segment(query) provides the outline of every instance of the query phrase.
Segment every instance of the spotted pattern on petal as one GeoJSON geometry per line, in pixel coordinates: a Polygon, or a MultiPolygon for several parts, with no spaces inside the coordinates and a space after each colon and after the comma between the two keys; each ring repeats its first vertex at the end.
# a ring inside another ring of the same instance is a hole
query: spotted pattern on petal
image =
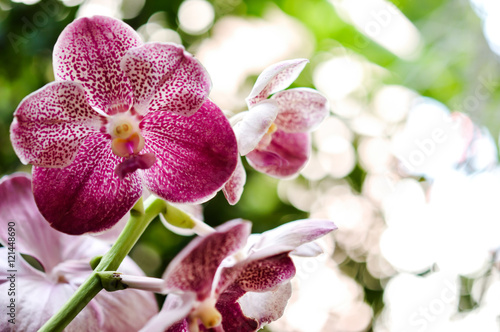
{"type": "Polygon", "coordinates": [[[120,220],[132,207],[142,194],[142,184],[137,172],[129,175],[121,181],[114,172],[116,165],[123,159],[114,155],[111,149],[111,142],[102,134],[97,134],[90,137],[84,142],[72,164],[64,168],[49,168],[33,167],[33,191],[36,203],[41,213],[54,228],[65,233],[78,235],[88,232],[98,232],[110,228],[120,220]]]}
{"type": "Polygon", "coordinates": [[[189,116],[198,110],[208,96],[211,85],[209,75],[200,63],[181,46],[168,43],[148,43],[139,47],[130,49],[121,62],[122,69],[128,76],[134,91],[135,107],[138,112],[144,114],[149,111],[169,111],[180,115],[189,116]]]}
{"type": "Polygon", "coordinates": [[[259,102],[267,98],[272,94],[288,87],[299,75],[304,68],[308,61],[307,59],[295,59],[293,60],[288,60],[277,63],[265,69],[259,76],[250,94],[246,99],[248,107],[250,108],[259,102]]]}
{"type": "Polygon", "coordinates": [[[315,90],[304,88],[297,88],[279,92],[272,96],[272,100],[277,101],[279,108],[279,113],[274,123],[282,130],[288,132],[302,132],[314,130],[326,117],[329,112],[328,100],[321,94],[315,90]]]}
{"type": "Polygon", "coordinates": [[[259,260],[252,261],[245,265],[235,282],[241,288],[246,291],[264,291],[269,290],[291,279],[295,274],[295,267],[287,252],[285,253],[259,260]]]}
{"type": "Polygon", "coordinates": [[[234,253],[243,246],[250,232],[250,223],[239,220],[235,220],[226,223],[218,227],[215,232],[205,237],[198,237],[182,250],[170,264],[164,276],[166,288],[184,291],[191,291],[196,293],[198,301],[201,301],[209,296],[216,271],[223,260],[228,256],[234,253]]]}
{"type": "Polygon", "coordinates": [[[147,170],[139,170],[143,175],[144,182],[147,188],[157,195],[171,202],[180,203],[195,203],[206,199],[218,191],[231,176],[236,166],[238,157],[236,139],[228,121],[218,107],[208,99],[200,110],[190,117],[185,117],[168,112],[156,112],[148,113],[142,122],[145,145],[142,153],[153,153],[157,159],[155,164],[147,170]]]}
{"type": "Polygon", "coordinates": [[[127,110],[132,104],[133,98],[132,89],[127,77],[120,68],[120,62],[127,50],[141,44],[140,38],[133,29],[121,21],[109,17],[95,16],[90,18],[86,17],[76,20],[65,28],[59,37],[54,47],[53,58],[54,73],[57,80],[78,81],[82,83],[86,91],[90,105],[108,114],[113,114],[119,111],[127,110]]]}
{"type": "Polygon", "coordinates": [[[83,140],[91,134],[98,131],[101,123],[101,116],[90,107],[86,101],[83,89],[79,84],[71,82],[53,82],[29,95],[22,101],[14,114],[14,121],[11,126],[11,139],[14,149],[22,162],[26,164],[30,163],[37,166],[52,167],[61,167],[69,165],[73,160],[83,140]]]}

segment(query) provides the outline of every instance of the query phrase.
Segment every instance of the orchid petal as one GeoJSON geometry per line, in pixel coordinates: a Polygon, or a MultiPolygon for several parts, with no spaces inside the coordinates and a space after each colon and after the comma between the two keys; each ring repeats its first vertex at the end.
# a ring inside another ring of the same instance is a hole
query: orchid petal
{"type": "Polygon", "coordinates": [[[306,88],[298,88],[279,92],[272,96],[272,100],[276,101],[279,107],[279,112],[275,122],[280,129],[286,132],[299,132],[312,131],[325,119],[329,112],[328,100],[320,93],[315,90],[306,88]]]}
{"type": "Polygon", "coordinates": [[[126,111],[132,106],[133,100],[132,89],[128,78],[120,67],[120,62],[127,50],[140,45],[141,41],[139,36],[132,28],[121,21],[109,17],[99,16],[94,16],[90,18],[84,17],[76,20],[67,26],[60,35],[54,47],[53,58],[53,64],[56,80],[71,81],[78,81],[82,83],[85,89],[90,105],[107,114],[113,114],[120,111],[126,111]]]}
{"type": "Polygon", "coordinates": [[[110,140],[100,133],[91,137],[84,142],[72,164],[64,168],[58,169],[34,167],[33,172],[33,191],[36,203],[41,213],[55,229],[70,234],[82,234],[88,232],[99,232],[112,227],[129,211],[142,194],[142,185],[139,177],[136,173],[128,175],[125,179],[121,180],[114,174],[114,168],[122,159],[112,153],[110,140]]]}
{"type": "Polygon", "coordinates": [[[73,161],[82,142],[86,138],[92,133],[98,132],[101,125],[100,115],[91,108],[87,102],[83,88],[80,84],[72,82],[53,82],[36,91],[25,98],[20,104],[14,114],[14,120],[11,126],[11,140],[14,148],[22,163],[26,164],[30,163],[36,166],[53,167],[63,167],[68,165],[73,161]]]}
{"type": "Polygon", "coordinates": [[[250,94],[246,99],[249,108],[261,101],[265,99],[270,95],[278,91],[280,91],[286,88],[294,82],[309,61],[306,59],[295,59],[293,60],[288,60],[277,63],[265,69],[259,76],[250,94]]]}
{"type": "Polygon", "coordinates": [[[5,257],[5,259],[0,261],[0,285],[10,281],[6,278],[9,277],[12,272],[16,272],[15,273],[16,278],[43,278],[44,274],[43,272],[36,269],[23,259],[19,252],[15,252],[15,262],[11,262],[8,255],[9,254],[8,247],[0,247],[0,257],[5,257]],[[14,270],[9,263],[14,263],[14,270]]]}
{"type": "Polygon", "coordinates": [[[243,156],[247,154],[256,148],[258,144],[269,129],[278,115],[279,108],[277,103],[271,100],[267,101],[264,101],[253,107],[250,111],[246,112],[242,120],[236,123],[233,127],[238,143],[238,147],[239,153],[243,156]]]}
{"type": "MultiPolygon", "coordinates": [[[[290,222],[256,236],[257,240],[251,248],[249,258],[254,257],[263,257],[276,255],[282,253],[286,253],[291,252],[302,246],[319,238],[338,228],[332,221],[320,219],[304,219],[290,222]]],[[[304,248],[303,253],[316,251],[306,250],[315,248],[304,248]]]]}
{"type": "Polygon", "coordinates": [[[311,151],[311,143],[309,133],[286,133],[278,129],[272,136],[272,140],[265,150],[254,150],[247,155],[247,160],[252,167],[258,171],[277,178],[288,178],[298,173],[305,165],[309,158],[311,151]]]}
{"type": "Polygon", "coordinates": [[[280,318],[283,314],[286,307],[287,303],[291,296],[292,292],[291,282],[287,282],[280,285],[275,289],[267,292],[246,292],[238,301],[244,316],[256,319],[259,323],[259,328],[280,318]]]}
{"type": "MultiPolygon", "coordinates": [[[[0,331],[12,331],[11,327],[14,326],[16,331],[36,331],[56,312],[58,308],[64,304],[65,300],[69,298],[76,288],[68,284],[60,284],[54,285],[48,281],[42,276],[26,276],[22,278],[17,275],[15,304],[16,308],[15,319],[15,325],[10,324],[7,319],[9,310],[7,306],[10,298],[4,295],[0,297],[0,313],[5,319],[0,320],[0,331]]],[[[0,285],[0,291],[3,294],[8,294],[9,282],[0,285]]],[[[76,331],[68,326],[68,331],[76,331]]],[[[79,323],[73,322],[74,326],[79,323]]],[[[87,314],[84,311],[83,315],[87,314]]]]}
{"type": "Polygon", "coordinates": [[[181,203],[195,203],[211,197],[218,191],[231,176],[237,164],[237,146],[234,134],[227,120],[220,109],[208,99],[195,114],[189,117],[185,117],[166,112],[159,112],[149,113],[142,122],[145,141],[144,153],[154,153],[157,159],[156,163],[150,168],[141,172],[146,187],[155,194],[170,202],[181,203]]]}
{"type": "Polygon", "coordinates": [[[168,295],[159,314],[149,321],[139,332],[188,332],[188,327],[185,319],[192,309],[194,305],[196,297],[194,293],[189,292],[180,295],[172,294],[168,295]]]}
{"type": "Polygon", "coordinates": [[[197,237],[174,258],[168,267],[163,277],[165,283],[166,291],[191,291],[197,293],[197,301],[202,301],[210,295],[215,274],[219,266],[224,259],[238,250],[243,247],[250,232],[251,223],[240,220],[234,220],[217,227],[215,232],[205,237],[197,237]]]}
{"type": "MultiPolygon", "coordinates": [[[[158,311],[153,294],[134,290],[126,290],[118,294],[101,293],[96,296],[68,326],[65,330],[69,332],[100,331],[136,331],[146,323],[148,319],[158,311]],[[123,303],[128,303],[124,311],[123,303]]],[[[70,298],[77,288],[72,279],[70,283],[55,283],[36,271],[40,275],[33,275],[29,276],[16,273],[17,284],[15,325],[18,331],[37,331],[50,317],[54,315],[65,302],[70,298]]],[[[9,296],[0,297],[1,314],[7,318],[7,304],[3,301],[9,301],[9,296]]],[[[0,291],[4,294],[8,293],[9,283],[0,284],[0,291]]],[[[87,258],[86,271],[85,277],[92,273],[87,258]]],[[[6,331],[4,324],[8,321],[3,319],[0,323],[0,331],[6,331]]]]}
{"type": "Polygon", "coordinates": [[[130,49],[122,59],[121,67],[130,80],[134,93],[134,104],[136,111],[142,114],[152,111],[169,111],[180,115],[189,116],[195,113],[201,106],[208,96],[211,86],[209,75],[200,63],[181,46],[169,43],[159,43],[147,43],[139,47],[130,49]]]}
{"type": "MultiPolygon", "coordinates": [[[[260,259],[248,259],[239,263],[232,267],[224,268],[222,274],[230,275],[236,273],[238,274],[234,281],[241,289],[247,292],[257,292],[268,291],[289,280],[294,276],[296,271],[293,262],[287,253],[286,253],[268,257],[264,257],[260,259]]],[[[229,280],[226,276],[224,279],[229,280]]]]}
{"type": "Polygon", "coordinates": [[[223,188],[223,193],[227,200],[230,205],[235,205],[240,199],[243,192],[244,185],[246,181],[246,173],[242,163],[241,158],[238,158],[238,162],[235,170],[228,181],[226,183],[223,188]]]}
{"type": "MultiPolygon", "coordinates": [[[[137,331],[143,327],[154,315],[158,313],[158,307],[153,293],[139,290],[129,289],[112,293],[102,292],[94,298],[89,307],[94,311],[102,312],[102,315],[93,315],[98,317],[99,328],[92,331],[112,331],[116,332],[125,331],[137,331]]],[[[120,266],[120,271],[126,271],[120,266]]]]}
{"type": "Polygon", "coordinates": [[[260,324],[254,319],[248,317],[244,315],[240,306],[236,301],[242,296],[241,292],[237,292],[238,295],[233,294],[233,292],[229,291],[228,292],[221,294],[218,301],[216,305],[217,310],[221,313],[222,317],[222,326],[225,331],[251,332],[257,330],[260,324]]]}
{"type": "MultiPolygon", "coordinates": [[[[61,255],[63,247],[61,234],[51,228],[47,222],[39,212],[34,200],[31,188],[31,182],[30,177],[22,173],[19,173],[3,177],[0,181],[0,214],[2,217],[2,224],[0,228],[0,244],[7,246],[9,235],[9,224],[15,232],[15,246],[17,252],[33,256],[39,261],[47,272],[51,271],[62,259],[61,255]]],[[[78,244],[82,243],[77,239],[71,239],[78,244]]]]}
{"type": "Polygon", "coordinates": [[[311,242],[313,243],[307,243],[300,246],[290,252],[291,255],[302,257],[315,257],[323,253],[323,249],[317,243],[311,242]]]}

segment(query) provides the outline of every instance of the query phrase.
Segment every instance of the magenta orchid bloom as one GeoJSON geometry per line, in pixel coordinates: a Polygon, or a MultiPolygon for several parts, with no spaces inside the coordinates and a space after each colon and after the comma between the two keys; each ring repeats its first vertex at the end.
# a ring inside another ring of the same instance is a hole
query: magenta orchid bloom
{"type": "MultiPolygon", "coordinates": [[[[298,88],[282,91],[290,85],[299,75],[307,63],[308,59],[296,59],[277,63],[265,69],[258,78],[250,94],[246,100],[249,110],[236,115],[231,121],[235,123],[233,127],[237,138],[239,153],[247,158],[248,163],[258,171],[277,178],[287,178],[295,175],[304,167],[308,160],[311,152],[311,141],[310,132],[316,128],[329,113],[328,101],[324,96],[315,90],[307,88],[298,88]]],[[[239,200],[245,180],[244,168],[240,166],[224,187],[224,193],[229,203],[234,204],[239,200]]]]}
{"type": "Polygon", "coordinates": [[[295,275],[295,267],[289,255],[313,256],[321,253],[321,249],[313,241],[337,228],[331,221],[310,219],[292,222],[262,234],[249,236],[251,223],[240,220],[233,220],[218,227],[215,232],[207,236],[195,238],[171,263],[163,276],[165,283],[165,292],[170,293],[160,313],[145,326],[141,331],[166,331],[170,332],[189,331],[216,331],[235,332],[256,331],[264,325],[280,318],[291,294],[290,279],[295,275]]]}
{"type": "Polygon", "coordinates": [[[98,232],[111,227],[132,207],[142,194],[144,186],[158,196],[168,201],[182,203],[203,202],[219,190],[234,171],[237,161],[237,146],[233,131],[220,109],[207,98],[211,85],[208,74],[198,61],[178,45],[167,43],[142,43],[135,31],[121,21],[107,17],[95,16],[76,20],[65,28],[54,47],[53,60],[56,80],[28,96],[19,104],[11,128],[11,141],[22,162],[33,164],[33,189],[36,202],[41,212],[54,228],[70,234],[98,232]]]}
{"type": "MultiPolygon", "coordinates": [[[[31,181],[27,175],[19,173],[0,179],[0,242],[4,247],[0,249],[1,256],[5,259],[0,260],[0,269],[1,313],[3,318],[0,322],[0,331],[37,331],[71,297],[78,287],[92,272],[89,262],[94,257],[105,253],[110,249],[106,243],[88,236],[72,236],[61,233],[51,228],[37,209],[31,189],[31,181]],[[32,256],[42,265],[43,271],[34,268],[21,257],[20,253],[32,256]],[[15,299],[13,307],[16,315],[11,315],[11,298],[15,299]],[[15,251],[15,261],[6,258],[15,251]]],[[[75,331],[137,331],[152,316],[159,312],[153,294],[135,290],[127,290],[115,293],[100,292],[64,330],[68,332],[75,331]]],[[[123,262],[120,269],[135,274],[143,275],[142,271],[128,256],[123,262]]]]}

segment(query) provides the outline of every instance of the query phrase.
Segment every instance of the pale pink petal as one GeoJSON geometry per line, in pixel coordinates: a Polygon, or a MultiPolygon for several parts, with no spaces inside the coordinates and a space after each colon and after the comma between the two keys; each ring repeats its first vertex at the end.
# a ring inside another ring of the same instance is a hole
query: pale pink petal
{"type": "Polygon", "coordinates": [[[305,219],[287,223],[276,228],[254,236],[258,239],[249,250],[250,258],[271,256],[283,253],[293,252],[294,250],[327,234],[338,228],[332,221],[320,219],[305,219]]]}
{"type": "Polygon", "coordinates": [[[240,220],[233,220],[222,225],[216,228],[216,232],[204,237],[197,237],[176,256],[169,265],[163,277],[165,284],[166,291],[170,292],[175,290],[185,292],[190,291],[197,293],[197,300],[201,301],[208,297],[212,288],[213,279],[219,266],[224,259],[238,250],[243,247],[250,232],[251,223],[240,220]]]}
{"type": "Polygon", "coordinates": [[[43,266],[46,272],[50,272],[57,264],[63,260],[63,255],[65,240],[69,239],[78,246],[83,243],[80,239],[70,237],[54,230],[43,217],[38,210],[33,197],[30,177],[23,173],[18,173],[3,177],[0,181],[0,213],[2,220],[0,227],[0,241],[2,245],[6,246],[9,241],[9,232],[14,232],[14,236],[15,252],[34,256],[43,266]]]}
{"type": "Polygon", "coordinates": [[[121,181],[114,172],[116,165],[123,159],[113,154],[109,140],[103,134],[93,136],[86,140],[72,164],[67,167],[60,169],[33,167],[33,189],[35,200],[42,214],[53,227],[60,231],[70,234],[82,234],[88,232],[99,232],[112,227],[129,211],[142,194],[142,186],[141,181],[137,173],[131,174],[121,181]]]}
{"type": "Polygon", "coordinates": [[[288,301],[292,294],[292,289],[290,281],[280,285],[276,289],[266,292],[246,292],[238,301],[244,316],[256,319],[259,323],[259,327],[263,327],[263,326],[279,319],[283,314],[288,301]]]}
{"type": "Polygon", "coordinates": [[[328,100],[321,94],[315,90],[306,88],[297,88],[279,92],[272,96],[272,100],[276,101],[279,107],[279,113],[276,119],[275,124],[282,130],[286,132],[299,132],[312,131],[325,119],[329,112],[328,100]]]}
{"type": "Polygon", "coordinates": [[[277,178],[287,178],[296,175],[305,165],[309,158],[311,150],[311,143],[309,133],[287,133],[278,129],[272,136],[272,140],[265,150],[254,150],[247,155],[247,160],[252,167],[258,171],[277,178]]]}
{"type": "MultiPolygon", "coordinates": [[[[114,293],[101,292],[83,309],[64,331],[71,332],[82,332],[105,331],[115,332],[128,331],[136,331],[144,325],[158,310],[152,294],[135,290],[126,290],[114,293]]],[[[76,290],[77,286],[72,283],[56,283],[47,277],[39,276],[29,276],[21,277],[17,274],[16,295],[16,331],[37,331],[50,317],[54,315],[76,290]]],[[[11,300],[6,296],[1,296],[0,300],[2,317],[7,317],[8,306],[5,302],[11,300]]],[[[0,331],[11,331],[6,326],[12,327],[12,324],[4,324],[8,321],[3,319],[0,323],[0,331]]],[[[7,294],[9,283],[5,283],[0,286],[1,294],[7,294]]],[[[90,274],[89,267],[86,276],[90,274]]]]}
{"type": "Polygon", "coordinates": [[[127,111],[133,103],[133,95],[131,85],[127,77],[120,67],[120,61],[129,48],[140,46],[141,42],[140,37],[132,28],[121,21],[110,17],[94,16],[89,18],[85,17],[76,20],[67,26],[60,35],[54,47],[53,56],[53,65],[56,80],[71,81],[78,81],[82,83],[85,89],[90,105],[108,114],[113,114],[120,111],[127,111]]]}
{"type": "Polygon", "coordinates": [[[138,112],[144,114],[149,111],[169,111],[180,115],[189,116],[196,112],[204,102],[208,96],[211,85],[209,75],[200,63],[180,45],[169,43],[160,43],[156,42],[145,44],[139,47],[130,49],[122,60],[121,67],[128,77],[134,91],[134,106],[138,112]]]}
{"type": "Polygon", "coordinates": [[[225,197],[230,205],[234,205],[238,202],[241,197],[246,180],[246,172],[242,163],[241,158],[238,158],[238,162],[235,170],[229,180],[227,181],[222,190],[225,197]]]}
{"type": "Polygon", "coordinates": [[[253,107],[250,111],[246,112],[242,120],[236,123],[233,127],[237,140],[239,153],[243,156],[255,149],[263,137],[269,129],[275,120],[279,110],[277,103],[270,100],[268,101],[264,101],[253,107]]]}
{"type": "Polygon", "coordinates": [[[288,87],[297,78],[308,62],[308,59],[296,59],[292,60],[288,60],[277,63],[265,69],[259,76],[250,94],[246,99],[249,108],[276,92],[280,91],[288,87]]]}
{"type": "Polygon", "coordinates": [[[142,122],[144,139],[146,143],[142,153],[154,153],[157,159],[156,163],[150,168],[141,172],[146,186],[152,192],[168,201],[178,203],[189,203],[200,202],[219,191],[232,174],[237,164],[237,146],[234,134],[227,120],[220,109],[208,99],[199,110],[192,116],[186,117],[167,112],[155,112],[149,113],[142,122]]]}
{"type": "Polygon", "coordinates": [[[26,164],[30,163],[36,166],[53,167],[61,167],[69,165],[73,160],[83,140],[91,134],[99,131],[102,117],[90,107],[85,97],[83,88],[80,84],[72,82],[53,82],[25,97],[14,114],[14,120],[11,125],[10,132],[11,141],[15,151],[22,163],[26,164]]]}
{"type": "Polygon", "coordinates": [[[194,293],[189,292],[181,295],[171,294],[168,295],[159,314],[152,318],[139,332],[188,332],[188,327],[185,319],[192,309],[195,302],[196,297],[194,293]]]}
{"type": "MultiPolygon", "coordinates": [[[[10,282],[9,277],[11,277],[11,273],[15,273],[16,278],[42,278],[44,275],[44,273],[38,270],[33,267],[22,258],[21,254],[22,253],[18,251],[14,253],[15,260],[16,261],[12,262],[12,251],[9,251],[9,247],[0,247],[0,257],[4,257],[6,259],[0,260],[0,285],[4,283],[10,282]]],[[[13,248],[16,249],[17,247],[13,248]]]]}
{"type": "MultiPolygon", "coordinates": [[[[10,308],[7,307],[8,303],[12,297],[7,296],[10,283],[4,283],[0,285],[0,291],[2,295],[0,298],[0,313],[3,319],[0,322],[0,331],[37,331],[57,310],[71,295],[77,289],[73,286],[68,284],[53,284],[42,276],[18,276],[16,283],[15,310],[15,325],[8,322],[7,319],[10,308]]],[[[75,331],[75,329],[68,328],[67,331],[75,331]]],[[[73,326],[79,324],[75,322],[73,326]]]]}
{"type": "MultiPolygon", "coordinates": [[[[130,331],[139,331],[153,317],[158,313],[158,307],[153,293],[139,290],[130,289],[126,289],[121,291],[111,293],[105,292],[101,292],[94,298],[92,303],[87,307],[94,311],[93,314],[100,313],[97,317],[99,318],[99,329],[93,331],[111,331],[115,332],[130,331]]],[[[121,267],[119,271],[124,271],[121,267]]]]}

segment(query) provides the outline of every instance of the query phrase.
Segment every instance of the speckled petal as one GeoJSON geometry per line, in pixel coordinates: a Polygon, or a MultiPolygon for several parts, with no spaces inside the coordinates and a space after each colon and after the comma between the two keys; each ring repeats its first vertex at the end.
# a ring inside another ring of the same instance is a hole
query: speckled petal
{"type": "Polygon", "coordinates": [[[282,130],[288,132],[299,132],[312,131],[325,119],[329,112],[329,107],[327,99],[321,94],[315,90],[306,88],[297,88],[279,92],[272,96],[272,100],[276,101],[279,106],[279,113],[274,123],[282,130]]]}
{"type": "Polygon", "coordinates": [[[309,133],[286,133],[278,129],[272,136],[272,140],[265,150],[254,150],[247,155],[247,160],[252,167],[260,172],[264,173],[277,178],[286,178],[296,175],[305,165],[310,155],[311,147],[310,137],[309,133]]]}
{"type": "Polygon", "coordinates": [[[279,319],[283,314],[289,299],[292,294],[292,289],[290,281],[280,285],[274,290],[266,292],[246,292],[238,301],[244,316],[253,318],[259,321],[259,327],[263,327],[263,326],[279,319]]]}
{"type": "Polygon", "coordinates": [[[144,114],[149,111],[169,111],[180,115],[189,116],[196,112],[204,102],[208,96],[211,86],[209,75],[200,63],[180,45],[169,43],[156,43],[145,44],[137,48],[130,49],[122,60],[121,65],[122,69],[127,75],[134,91],[134,105],[137,112],[144,114]]]}
{"type": "Polygon", "coordinates": [[[277,63],[265,69],[259,76],[250,94],[246,99],[249,108],[276,92],[280,91],[288,87],[297,78],[308,62],[308,59],[296,59],[292,60],[288,60],[277,63]]]}
{"type": "Polygon", "coordinates": [[[113,170],[122,159],[112,153],[110,140],[100,133],[87,139],[83,144],[72,164],[64,168],[58,169],[34,167],[33,172],[33,189],[35,200],[42,214],[53,227],[60,231],[70,234],[82,234],[88,232],[100,232],[113,226],[129,211],[142,194],[142,184],[137,173],[131,174],[121,181],[113,170]]]}
{"type": "Polygon", "coordinates": [[[157,112],[149,113],[142,122],[145,145],[142,153],[154,153],[157,159],[156,163],[149,169],[142,171],[144,182],[147,188],[157,195],[171,202],[180,203],[191,203],[200,202],[214,195],[232,175],[237,163],[237,146],[235,137],[229,123],[219,108],[208,99],[199,110],[192,116],[186,117],[167,112],[157,112]]]}
{"type": "Polygon", "coordinates": [[[239,153],[243,156],[254,150],[275,120],[279,110],[277,103],[269,100],[270,101],[264,101],[253,107],[250,111],[246,112],[242,120],[236,123],[233,127],[237,140],[239,153]]]}
{"type": "Polygon", "coordinates": [[[255,259],[249,258],[231,267],[224,268],[221,274],[221,282],[217,290],[218,294],[224,287],[224,283],[227,284],[228,280],[233,280],[232,287],[237,286],[246,292],[260,292],[270,290],[283,283],[288,281],[294,276],[296,271],[293,262],[287,252],[269,257],[263,257],[259,259],[255,259]]]}
{"type": "Polygon", "coordinates": [[[85,88],[90,105],[108,114],[112,114],[129,109],[133,102],[133,95],[131,85],[127,77],[120,67],[120,62],[128,49],[141,45],[140,37],[132,28],[121,21],[110,17],[94,16],[89,18],[85,17],[76,20],[67,26],[60,35],[54,47],[53,56],[53,66],[56,80],[73,81],[80,81],[85,88]]]}
{"type": "Polygon", "coordinates": [[[222,190],[225,197],[230,205],[235,205],[240,199],[243,192],[244,186],[246,182],[246,172],[244,168],[242,163],[241,158],[238,158],[238,163],[234,172],[228,181],[227,181],[222,190]]]}
{"type": "Polygon", "coordinates": [[[73,160],[83,140],[91,134],[98,131],[101,125],[101,116],[90,107],[86,100],[83,88],[80,84],[72,82],[53,82],[36,91],[25,98],[20,104],[14,114],[14,119],[10,129],[10,137],[15,151],[22,163],[26,164],[30,163],[36,166],[51,167],[63,167],[69,165],[73,160]]]}
{"type": "Polygon", "coordinates": [[[216,232],[204,237],[197,237],[176,256],[169,265],[163,277],[165,281],[165,291],[169,292],[173,291],[196,292],[198,302],[206,299],[210,294],[215,273],[222,261],[227,257],[243,247],[250,232],[251,223],[240,220],[233,220],[222,225],[216,228],[216,232]]]}

